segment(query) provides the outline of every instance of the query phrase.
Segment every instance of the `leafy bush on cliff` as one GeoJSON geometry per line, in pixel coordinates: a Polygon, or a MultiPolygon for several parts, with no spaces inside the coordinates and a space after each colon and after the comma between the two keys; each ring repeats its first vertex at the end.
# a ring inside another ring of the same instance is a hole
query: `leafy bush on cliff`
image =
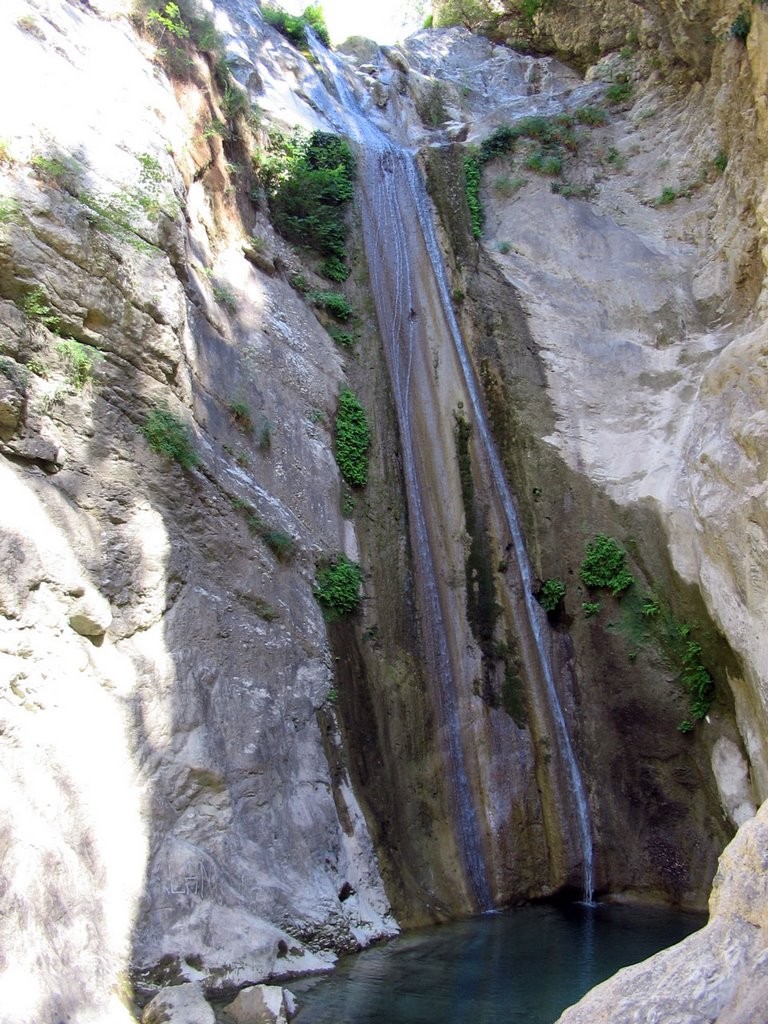
{"type": "Polygon", "coordinates": [[[318,569],[313,590],[313,594],[322,608],[326,618],[332,620],[347,616],[356,610],[360,602],[360,589],[362,582],[362,572],[359,565],[350,561],[345,555],[340,555],[318,569]]]}
{"type": "Polygon", "coordinates": [[[476,153],[472,152],[464,157],[464,163],[466,194],[467,202],[469,209],[473,235],[476,239],[481,237],[484,218],[480,197],[481,168],[480,159],[476,153]]]}
{"type": "Polygon", "coordinates": [[[335,452],[337,463],[344,479],[352,486],[362,487],[367,483],[368,453],[370,442],[370,433],[364,408],[356,396],[346,387],[340,393],[335,425],[335,452]]]}
{"type": "Polygon", "coordinates": [[[544,581],[539,591],[538,596],[539,602],[546,612],[554,612],[562,602],[566,592],[565,584],[561,581],[555,578],[551,578],[544,581]]]}
{"type": "Polygon", "coordinates": [[[157,406],[150,413],[140,431],[146,438],[151,448],[158,453],[177,462],[185,469],[190,469],[200,464],[200,456],[194,448],[187,427],[164,406],[157,406]]]}
{"type": "Polygon", "coordinates": [[[291,42],[299,48],[305,47],[307,43],[307,28],[311,29],[323,45],[329,47],[330,39],[321,6],[317,4],[308,6],[301,15],[292,15],[274,7],[266,6],[261,10],[265,22],[275,28],[291,42]]]}
{"type": "Polygon", "coordinates": [[[353,308],[345,297],[339,292],[324,290],[314,290],[307,293],[307,298],[318,307],[325,310],[337,319],[343,321],[349,320],[353,313],[353,308]]]}
{"type": "Polygon", "coordinates": [[[586,545],[585,556],[581,564],[579,575],[583,583],[591,589],[607,588],[613,596],[618,596],[634,583],[634,578],[625,567],[626,553],[615,539],[603,535],[598,535],[586,545]]]}
{"type": "Polygon", "coordinates": [[[332,280],[344,280],[348,275],[346,260],[347,225],[345,220],[346,206],[354,195],[355,158],[347,142],[335,134],[317,131],[308,136],[298,129],[290,134],[275,131],[271,132],[268,152],[259,158],[258,173],[267,195],[275,226],[289,240],[312,248],[326,259],[321,271],[332,280]]]}

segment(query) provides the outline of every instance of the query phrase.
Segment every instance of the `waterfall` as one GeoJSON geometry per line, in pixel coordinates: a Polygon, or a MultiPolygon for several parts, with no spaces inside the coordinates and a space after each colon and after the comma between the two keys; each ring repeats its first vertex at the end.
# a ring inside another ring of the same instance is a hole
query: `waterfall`
{"type": "Polygon", "coordinates": [[[457,702],[457,683],[447,644],[446,619],[437,582],[436,564],[425,505],[425,485],[412,427],[414,408],[421,419],[428,418],[418,388],[419,367],[428,355],[418,347],[422,296],[416,294],[415,249],[424,250],[439,300],[438,314],[447,328],[495,496],[510,537],[521,586],[525,623],[536,649],[536,673],[541,680],[573,804],[583,868],[584,901],[592,902],[593,844],[586,791],[556,687],[545,631],[547,618],[533,595],[533,582],[515,502],[507,484],[490,429],[473,368],[453,308],[446,270],[439,247],[426,190],[412,153],[394,143],[365,117],[335,57],[313,39],[309,40],[316,59],[331,78],[344,112],[327,115],[334,128],[359,143],[359,183],[364,239],[380,332],[385,346],[400,430],[413,554],[416,564],[418,601],[428,666],[437,684],[459,842],[478,909],[490,909],[491,901],[477,812],[467,774],[457,702]]]}

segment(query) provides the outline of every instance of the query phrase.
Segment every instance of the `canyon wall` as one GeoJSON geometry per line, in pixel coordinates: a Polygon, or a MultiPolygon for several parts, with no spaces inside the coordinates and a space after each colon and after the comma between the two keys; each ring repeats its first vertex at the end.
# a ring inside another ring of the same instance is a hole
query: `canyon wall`
{"type": "MultiPolygon", "coordinates": [[[[208,2],[229,71],[217,70],[216,53],[186,44],[176,67],[117,0],[14,0],[3,10],[2,119],[0,126],[0,426],[4,573],[0,609],[5,799],[1,1020],[124,1020],[162,984],[195,981],[214,997],[259,980],[327,968],[336,956],[409,925],[473,910],[446,770],[445,724],[433,692],[402,441],[364,247],[360,200],[350,219],[350,279],[341,287],[355,308],[355,350],[336,346],[306,292],[327,287],[311,254],[277,235],[252,165],[272,125],[337,131],[344,118],[333,84],[241,0],[208,2]],[[340,388],[350,384],[367,406],[373,439],[366,490],[343,485],[333,455],[333,422],[340,388]],[[342,552],[364,567],[363,605],[351,622],[326,623],[312,592],[317,564],[342,552]],[[156,423],[173,426],[173,460],[148,444],[156,423]]],[[[598,18],[562,4],[536,21],[536,41],[581,69],[522,55],[460,30],[419,33],[400,48],[350,42],[346,83],[379,131],[421,152],[455,310],[522,523],[536,591],[546,578],[565,582],[565,599],[549,614],[536,610],[589,801],[598,892],[703,906],[721,849],[768,792],[766,594],[764,262],[765,12],[756,6],[746,42],[726,36],[736,10],[606,7],[598,18]],[[566,155],[565,189],[502,153],[482,167],[483,235],[473,238],[464,189],[464,154],[501,124],[598,106],[608,112],[566,155]],[[654,601],[669,628],[698,643],[717,690],[706,718],[680,733],[688,705],[675,656],[642,625],[641,601],[654,601]],[[578,576],[586,542],[605,533],[625,547],[638,600],[590,592],[578,576]],[[632,84],[620,101],[605,100],[616,82],[632,84]]],[[[427,475],[440,599],[448,610],[465,760],[495,904],[580,887],[582,867],[557,732],[515,622],[524,600],[463,375],[450,348],[429,258],[414,241],[414,299],[403,318],[419,348],[424,399],[413,434],[427,475]]]]}

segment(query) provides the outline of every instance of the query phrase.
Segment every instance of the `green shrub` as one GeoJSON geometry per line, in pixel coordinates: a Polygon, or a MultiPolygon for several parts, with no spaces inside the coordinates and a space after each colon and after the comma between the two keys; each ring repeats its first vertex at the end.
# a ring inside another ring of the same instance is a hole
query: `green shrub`
{"type": "Polygon", "coordinates": [[[266,417],[262,417],[257,433],[257,447],[262,451],[270,450],[273,425],[266,417]]]}
{"type": "Polygon", "coordinates": [[[617,169],[622,169],[625,165],[626,159],[622,153],[615,147],[610,147],[606,154],[606,161],[617,169]]]}
{"type": "Polygon", "coordinates": [[[641,607],[641,615],[647,619],[651,619],[655,618],[659,615],[661,610],[659,602],[655,597],[650,596],[646,596],[643,601],[641,607]]]}
{"type": "Polygon", "coordinates": [[[228,127],[226,123],[214,117],[204,125],[201,133],[204,139],[208,139],[217,136],[226,136],[228,133],[228,127]]]}
{"type": "Polygon", "coordinates": [[[60,187],[72,186],[75,179],[79,177],[81,168],[76,161],[71,158],[59,153],[50,153],[46,154],[36,154],[30,159],[29,163],[33,173],[39,180],[51,186],[60,187]]]}
{"type": "Polygon", "coordinates": [[[247,524],[250,531],[257,534],[278,559],[282,562],[287,562],[294,555],[296,547],[294,539],[287,532],[271,527],[257,514],[249,504],[241,499],[234,499],[233,506],[238,510],[248,512],[247,524]]]}
{"type": "Polygon", "coordinates": [[[563,165],[563,161],[562,157],[559,153],[542,148],[537,148],[524,160],[524,166],[529,169],[539,173],[556,176],[562,172],[563,165]]]}
{"type": "Polygon", "coordinates": [[[676,190],[670,187],[666,187],[662,189],[661,194],[652,201],[652,205],[656,207],[670,204],[680,197],[680,193],[676,190]]]}
{"type": "Polygon", "coordinates": [[[751,17],[748,11],[743,11],[739,13],[731,24],[728,33],[729,37],[737,40],[741,42],[745,42],[751,28],[751,17]]]}
{"type": "Polygon", "coordinates": [[[189,30],[184,22],[178,5],[171,0],[163,6],[149,9],[146,15],[146,23],[153,35],[160,40],[168,33],[178,39],[185,39],[189,37],[189,30]]]}
{"type": "Polygon", "coordinates": [[[246,92],[237,84],[232,79],[225,84],[221,102],[222,110],[229,121],[234,121],[236,117],[247,114],[250,109],[250,103],[246,92]]]}
{"type": "Polygon", "coordinates": [[[60,341],[57,346],[58,351],[63,355],[69,366],[69,376],[71,384],[80,391],[92,380],[94,365],[104,359],[101,352],[96,349],[81,343],[71,338],[65,338],[60,341]]]}
{"type": "Polygon", "coordinates": [[[628,81],[620,81],[612,84],[607,88],[605,95],[608,102],[612,104],[620,104],[626,102],[631,97],[633,89],[632,83],[628,81]]]}
{"type": "Polygon", "coordinates": [[[244,400],[239,399],[230,401],[228,408],[231,415],[238,427],[245,432],[250,432],[253,428],[253,421],[250,408],[244,400]]]}
{"type": "Polygon", "coordinates": [[[146,438],[151,448],[158,453],[177,462],[185,469],[191,469],[200,464],[200,456],[194,448],[187,427],[164,406],[158,406],[151,411],[140,431],[146,438]]]}
{"type": "Polygon", "coordinates": [[[330,39],[320,4],[308,6],[301,15],[292,15],[273,7],[263,6],[262,13],[265,22],[276,29],[296,46],[302,48],[307,45],[306,30],[309,26],[326,48],[330,45],[330,39]]]}
{"type": "Polygon", "coordinates": [[[0,196],[0,226],[10,223],[18,219],[20,211],[19,203],[14,198],[6,196],[0,196]]]}
{"type": "Polygon", "coordinates": [[[230,311],[237,312],[237,301],[232,291],[227,286],[215,283],[212,287],[213,296],[216,301],[230,311]]]}
{"type": "Polygon", "coordinates": [[[264,542],[281,562],[286,562],[291,558],[295,550],[295,543],[293,539],[290,535],[283,531],[275,529],[267,529],[260,534],[264,542]]]}
{"type": "Polygon", "coordinates": [[[728,162],[728,156],[723,150],[719,150],[715,157],[713,158],[712,163],[715,170],[720,174],[724,173],[728,162]]]}
{"type": "Polygon", "coordinates": [[[350,269],[345,261],[336,256],[331,256],[322,263],[320,267],[320,273],[325,277],[332,281],[341,282],[347,280],[350,274],[350,269]]]}
{"type": "Polygon", "coordinates": [[[57,333],[60,325],[60,318],[53,310],[48,303],[46,294],[43,288],[35,285],[24,297],[21,301],[21,309],[30,321],[41,324],[50,330],[57,333]]]}
{"type": "Polygon", "coordinates": [[[353,309],[346,298],[340,293],[332,291],[316,290],[308,293],[307,296],[316,306],[325,310],[338,319],[344,321],[348,320],[353,315],[353,309]]]}
{"type": "Polygon", "coordinates": [[[335,424],[335,454],[337,463],[344,479],[352,486],[362,487],[367,483],[368,453],[370,442],[370,433],[365,412],[357,397],[346,387],[340,392],[335,424]]]}
{"type": "Polygon", "coordinates": [[[588,199],[593,198],[597,191],[597,187],[592,183],[580,185],[567,182],[552,182],[550,188],[552,193],[560,195],[565,198],[575,198],[588,199]]]}
{"type": "Polygon", "coordinates": [[[618,596],[634,583],[634,578],[625,567],[626,553],[615,539],[599,534],[586,547],[585,556],[581,564],[579,574],[582,581],[589,589],[607,588],[613,596],[618,596]]]}
{"type": "Polygon", "coordinates": [[[484,217],[480,197],[481,165],[479,156],[474,152],[464,157],[465,186],[466,197],[469,210],[473,236],[479,239],[482,234],[484,217]]]}
{"type": "Polygon", "coordinates": [[[578,108],[574,113],[575,120],[581,123],[593,127],[604,125],[608,119],[608,115],[602,108],[588,107],[578,108]]]}
{"type": "Polygon", "coordinates": [[[554,612],[562,602],[566,592],[566,588],[564,583],[558,579],[554,578],[550,578],[543,582],[538,594],[538,601],[547,613],[554,612]]]}
{"type": "Polygon", "coordinates": [[[524,177],[520,176],[511,177],[507,175],[502,175],[497,177],[493,184],[494,190],[503,197],[510,197],[516,193],[520,188],[526,184],[528,180],[524,177]]]}
{"type": "Polygon", "coordinates": [[[356,340],[355,336],[352,332],[333,327],[328,332],[334,341],[343,347],[349,348],[353,348],[356,340]]]}
{"type": "Polygon", "coordinates": [[[582,609],[586,618],[591,618],[598,614],[601,608],[601,604],[598,602],[582,602],[582,609]]]}
{"type": "Polygon", "coordinates": [[[360,602],[360,590],[362,582],[362,573],[358,564],[350,561],[345,555],[340,555],[319,568],[316,575],[313,593],[328,620],[333,620],[347,616],[356,610],[360,602]]]}
{"type": "Polygon", "coordinates": [[[309,136],[297,129],[291,134],[271,131],[268,152],[259,158],[258,173],[266,193],[275,226],[288,239],[302,245],[307,245],[324,257],[323,273],[334,281],[346,279],[346,239],[347,235],[346,208],[354,193],[355,158],[347,142],[336,134],[316,131],[309,136]]]}

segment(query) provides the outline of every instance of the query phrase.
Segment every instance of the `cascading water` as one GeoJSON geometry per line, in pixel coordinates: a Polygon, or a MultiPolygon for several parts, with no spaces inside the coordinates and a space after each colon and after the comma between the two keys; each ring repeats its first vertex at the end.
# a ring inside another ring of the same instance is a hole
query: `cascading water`
{"type": "Polygon", "coordinates": [[[545,614],[533,597],[533,583],[516,508],[492,439],[475,374],[453,310],[446,270],[440,252],[426,191],[412,154],[394,143],[367,119],[346,81],[344,69],[314,38],[311,43],[316,60],[331,78],[344,111],[324,109],[334,129],[352,138],[360,146],[359,173],[364,237],[380,332],[384,341],[398,417],[422,627],[429,668],[437,683],[459,844],[476,905],[482,911],[492,906],[476,806],[468,779],[457,700],[457,682],[447,643],[447,616],[442,606],[426,504],[429,497],[423,462],[414,446],[413,409],[423,424],[430,419],[418,387],[420,367],[427,354],[420,349],[421,328],[419,308],[424,304],[423,294],[417,294],[416,261],[423,276],[425,266],[415,256],[414,234],[419,234],[418,246],[425,252],[439,308],[433,311],[443,323],[459,365],[463,387],[477,430],[479,445],[515,556],[527,628],[535,648],[536,672],[542,683],[575,813],[583,871],[584,901],[591,902],[593,890],[593,847],[587,795],[556,687],[545,634],[545,614]]]}

